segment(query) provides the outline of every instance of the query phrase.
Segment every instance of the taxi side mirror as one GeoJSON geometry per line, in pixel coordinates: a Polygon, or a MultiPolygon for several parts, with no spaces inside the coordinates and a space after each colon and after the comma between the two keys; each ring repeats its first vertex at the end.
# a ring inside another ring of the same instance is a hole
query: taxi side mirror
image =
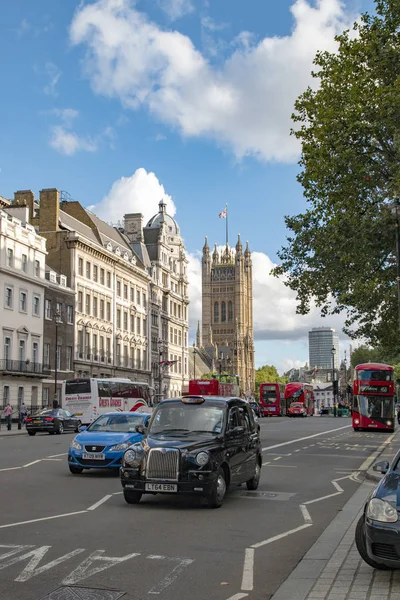
{"type": "Polygon", "coordinates": [[[136,432],[141,434],[144,435],[145,433],[145,427],[143,425],[139,424],[140,425],[136,425],[135,430],[136,432]]]}
{"type": "Polygon", "coordinates": [[[383,474],[386,474],[389,469],[389,462],[387,461],[382,461],[375,463],[373,467],[373,470],[379,472],[383,474]]]}

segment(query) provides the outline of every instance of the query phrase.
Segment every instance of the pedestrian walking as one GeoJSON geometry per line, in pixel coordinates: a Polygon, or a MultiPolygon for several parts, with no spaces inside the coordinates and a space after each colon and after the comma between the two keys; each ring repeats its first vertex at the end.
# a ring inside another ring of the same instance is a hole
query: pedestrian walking
{"type": "Polygon", "coordinates": [[[22,425],[24,425],[28,413],[26,405],[25,405],[23,401],[20,408],[20,420],[22,425]]]}
{"type": "Polygon", "coordinates": [[[6,421],[8,431],[9,430],[11,430],[12,418],[12,407],[8,401],[4,409],[4,414],[6,421]]]}

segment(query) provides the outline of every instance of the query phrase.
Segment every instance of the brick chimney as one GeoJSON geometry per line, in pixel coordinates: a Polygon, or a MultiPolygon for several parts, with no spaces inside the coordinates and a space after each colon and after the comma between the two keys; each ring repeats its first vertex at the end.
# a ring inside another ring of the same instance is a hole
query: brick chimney
{"type": "Polygon", "coordinates": [[[34,193],[30,190],[21,190],[14,193],[14,200],[13,205],[16,206],[27,207],[29,210],[29,223],[31,223],[34,216],[34,193]]]}
{"type": "Polygon", "coordinates": [[[143,214],[139,213],[124,214],[124,232],[127,236],[131,242],[144,242],[143,233],[143,214]]]}
{"type": "Polygon", "coordinates": [[[44,189],[40,191],[39,227],[39,231],[41,232],[59,231],[59,218],[60,192],[55,188],[48,189],[44,189]]]}

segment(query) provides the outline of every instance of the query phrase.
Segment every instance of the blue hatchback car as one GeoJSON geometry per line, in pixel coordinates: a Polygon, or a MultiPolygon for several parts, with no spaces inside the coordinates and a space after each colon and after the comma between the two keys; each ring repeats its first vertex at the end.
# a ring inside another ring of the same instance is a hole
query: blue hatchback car
{"type": "Polygon", "coordinates": [[[81,474],[84,469],[105,469],[119,469],[121,465],[121,460],[124,453],[129,446],[142,440],[144,429],[151,418],[151,414],[132,412],[114,412],[101,415],[87,428],[82,427],[81,431],[72,441],[69,448],[68,457],[69,470],[73,474],[81,474]]]}

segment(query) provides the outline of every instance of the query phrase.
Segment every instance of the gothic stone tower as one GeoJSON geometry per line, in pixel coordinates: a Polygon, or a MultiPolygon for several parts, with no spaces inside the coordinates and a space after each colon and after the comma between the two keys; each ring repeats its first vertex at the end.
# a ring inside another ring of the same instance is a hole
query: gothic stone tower
{"type": "Polygon", "coordinates": [[[228,246],[219,254],[216,245],[211,256],[207,238],[203,247],[202,268],[202,344],[205,349],[214,353],[217,358],[223,353],[223,364],[222,369],[239,375],[243,392],[247,394],[254,391],[254,355],[253,322],[252,275],[252,265],[251,254],[247,242],[244,253],[239,234],[235,252],[231,251],[228,246]]]}

